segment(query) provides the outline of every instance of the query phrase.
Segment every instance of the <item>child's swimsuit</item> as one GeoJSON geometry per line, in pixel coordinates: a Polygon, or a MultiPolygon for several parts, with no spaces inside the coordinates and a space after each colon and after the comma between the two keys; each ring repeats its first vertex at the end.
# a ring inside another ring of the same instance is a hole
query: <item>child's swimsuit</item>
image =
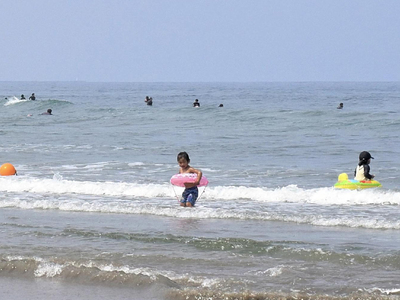
{"type": "Polygon", "coordinates": [[[194,206],[196,201],[198,197],[198,189],[197,187],[193,187],[191,188],[186,188],[182,194],[182,199],[179,201],[182,203],[190,202],[192,206],[194,206]]]}
{"type": "Polygon", "coordinates": [[[362,181],[367,181],[372,180],[373,177],[369,174],[370,170],[370,168],[368,164],[363,164],[361,165],[357,165],[356,169],[355,170],[355,180],[362,181]]]}

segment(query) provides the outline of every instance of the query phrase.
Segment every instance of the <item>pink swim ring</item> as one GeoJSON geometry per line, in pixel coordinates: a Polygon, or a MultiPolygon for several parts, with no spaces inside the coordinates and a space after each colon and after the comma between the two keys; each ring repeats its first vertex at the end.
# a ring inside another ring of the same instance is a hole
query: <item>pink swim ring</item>
{"type": "MultiPolygon", "coordinates": [[[[183,187],[185,183],[193,183],[195,182],[197,178],[197,174],[193,173],[185,173],[181,174],[176,174],[171,177],[170,181],[172,185],[183,187]]],[[[204,186],[208,185],[208,180],[203,174],[202,177],[198,186],[204,186]]]]}

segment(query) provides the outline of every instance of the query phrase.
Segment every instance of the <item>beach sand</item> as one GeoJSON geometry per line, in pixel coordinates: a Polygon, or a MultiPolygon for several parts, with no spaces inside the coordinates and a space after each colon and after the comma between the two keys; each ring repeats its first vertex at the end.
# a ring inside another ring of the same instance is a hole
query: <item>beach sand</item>
{"type": "Polygon", "coordinates": [[[55,299],[60,300],[104,300],[102,299],[135,300],[139,299],[148,300],[159,300],[164,299],[163,292],[149,289],[134,289],[118,286],[91,285],[68,282],[58,280],[43,278],[36,278],[35,280],[1,276],[0,279],[0,299],[9,300],[51,300],[55,299]]]}

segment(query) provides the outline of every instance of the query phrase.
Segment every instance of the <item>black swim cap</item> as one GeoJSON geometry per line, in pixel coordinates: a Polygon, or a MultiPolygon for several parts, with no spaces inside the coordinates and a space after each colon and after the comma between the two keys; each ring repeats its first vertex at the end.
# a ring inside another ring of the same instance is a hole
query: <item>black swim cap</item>
{"type": "Polygon", "coordinates": [[[367,161],[368,160],[372,158],[373,159],[374,159],[369,152],[365,151],[364,151],[360,153],[359,158],[360,161],[363,160],[367,161]]]}

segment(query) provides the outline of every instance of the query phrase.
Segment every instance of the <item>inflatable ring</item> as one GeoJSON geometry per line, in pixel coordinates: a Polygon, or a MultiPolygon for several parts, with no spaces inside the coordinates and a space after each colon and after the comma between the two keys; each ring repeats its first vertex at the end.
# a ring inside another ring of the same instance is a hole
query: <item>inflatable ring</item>
{"type": "MultiPolygon", "coordinates": [[[[170,182],[171,184],[176,186],[185,187],[185,183],[194,183],[197,179],[197,174],[193,173],[185,173],[181,174],[176,174],[171,177],[170,182]]],[[[208,180],[203,174],[202,177],[198,186],[207,186],[208,184],[208,180]]]]}
{"type": "Polygon", "coordinates": [[[380,187],[382,186],[379,182],[375,180],[366,181],[348,180],[348,175],[345,173],[341,173],[338,177],[338,181],[334,186],[335,188],[344,189],[352,189],[352,190],[356,189],[360,189],[373,188],[380,187]]]}

